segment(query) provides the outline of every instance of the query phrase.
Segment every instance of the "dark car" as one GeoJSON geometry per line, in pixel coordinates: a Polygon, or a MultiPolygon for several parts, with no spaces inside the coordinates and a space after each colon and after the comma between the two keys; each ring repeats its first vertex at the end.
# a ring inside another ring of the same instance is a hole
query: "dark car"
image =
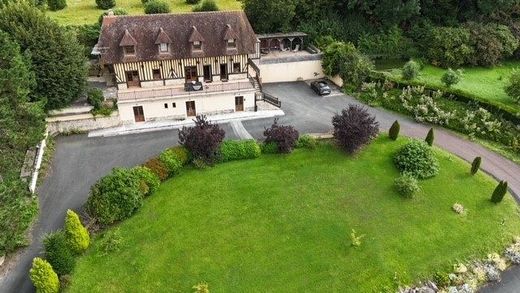
{"type": "Polygon", "coordinates": [[[311,83],[311,89],[312,89],[319,95],[327,95],[331,93],[331,89],[327,82],[322,80],[318,80],[311,83]]]}

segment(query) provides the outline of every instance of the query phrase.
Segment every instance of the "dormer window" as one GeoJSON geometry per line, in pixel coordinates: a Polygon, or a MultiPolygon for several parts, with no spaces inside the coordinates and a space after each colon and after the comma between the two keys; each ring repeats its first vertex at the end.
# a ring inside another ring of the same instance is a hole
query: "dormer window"
{"type": "Polygon", "coordinates": [[[135,47],[133,46],[124,46],[124,51],[125,55],[135,55],[135,47]]]}
{"type": "Polygon", "coordinates": [[[159,49],[160,53],[168,53],[169,49],[169,47],[167,43],[162,43],[159,45],[159,49]]]}
{"type": "Polygon", "coordinates": [[[196,50],[201,50],[202,48],[202,42],[200,41],[194,41],[193,44],[193,49],[196,50]]]}
{"type": "Polygon", "coordinates": [[[227,42],[227,48],[236,48],[236,40],[234,39],[228,39],[227,42]]]}

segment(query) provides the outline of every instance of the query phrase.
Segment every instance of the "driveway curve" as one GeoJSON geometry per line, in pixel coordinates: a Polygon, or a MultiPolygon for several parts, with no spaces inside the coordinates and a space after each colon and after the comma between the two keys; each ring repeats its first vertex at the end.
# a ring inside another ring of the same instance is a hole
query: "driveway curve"
{"type": "MultiPolygon", "coordinates": [[[[0,279],[0,292],[33,292],[34,289],[28,277],[28,272],[33,258],[41,253],[41,238],[46,234],[62,227],[65,213],[68,208],[79,210],[87,198],[90,186],[114,167],[136,165],[157,154],[166,147],[177,144],[177,130],[171,130],[104,138],[89,138],[85,135],[58,138],[51,172],[38,189],[40,201],[40,214],[32,232],[33,240],[30,246],[23,251],[14,269],[0,279]]],[[[293,125],[302,133],[321,133],[331,131],[331,117],[349,104],[362,104],[354,99],[338,92],[326,97],[316,96],[304,82],[265,84],[263,90],[281,99],[282,107],[286,115],[280,118],[280,123],[293,125]]],[[[520,166],[487,149],[452,132],[441,128],[435,128],[436,132],[435,144],[440,147],[468,161],[472,161],[477,155],[482,157],[482,169],[497,179],[508,181],[511,193],[519,200],[520,190],[520,166]]],[[[386,131],[395,120],[399,120],[402,134],[423,139],[431,126],[420,124],[407,117],[381,109],[368,107],[369,111],[375,115],[380,124],[381,131],[386,131]]],[[[483,289],[482,292],[519,292],[510,290],[520,288],[519,271],[518,267],[505,273],[502,282],[483,289]]],[[[260,140],[263,136],[264,128],[272,125],[272,119],[242,121],[243,126],[251,136],[260,140]]],[[[238,138],[233,128],[225,123],[224,128],[229,138],[238,138]]]]}

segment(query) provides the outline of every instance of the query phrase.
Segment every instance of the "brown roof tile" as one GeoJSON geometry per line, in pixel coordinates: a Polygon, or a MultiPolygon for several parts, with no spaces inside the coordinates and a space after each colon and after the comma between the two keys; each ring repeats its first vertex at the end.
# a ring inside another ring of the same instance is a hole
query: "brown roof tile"
{"type": "Polygon", "coordinates": [[[168,44],[172,43],[172,42],[169,36],[164,32],[163,28],[160,28],[159,31],[158,35],[155,42],[156,45],[161,44],[168,44]]]}
{"type": "Polygon", "coordinates": [[[223,11],[219,12],[207,12],[176,14],[162,14],[131,16],[104,16],[98,46],[102,53],[101,57],[103,62],[110,64],[125,62],[160,60],[166,57],[159,54],[156,42],[167,38],[170,39],[170,53],[167,59],[178,59],[196,57],[212,57],[236,54],[251,54],[255,52],[256,36],[244,12],[240,11],[223,11]],[[126,58],[120,45],[124,46],[123,41],[130,43],[135,40],[136,57],[126,58]],[[191,48],[190,40],[199,39],[203,42],[203,52],[194,52],[191,48]],[[236,49],[228,50],[225,39],[231,37],[236,38],[236,49]]]}
{"type": "Polygon", "coordinates": [[[125,30],[124,34],[119,44],[120,47],[127,46],[135,46],[137,43],[135,39],[131,36],[128,30],[125,30]]]}

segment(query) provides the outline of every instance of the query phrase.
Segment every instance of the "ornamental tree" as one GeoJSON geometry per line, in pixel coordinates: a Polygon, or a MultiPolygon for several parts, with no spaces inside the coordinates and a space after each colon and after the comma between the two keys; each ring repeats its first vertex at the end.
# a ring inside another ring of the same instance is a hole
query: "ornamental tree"
{"type": "Polygon", "coordinates": [[[67,212],[65,222],[65,233],[69,244],[72,250],[77,253],[81,253],[87,249],[90,243],[90,237],[88,232],[86,228],[82,224],[77,214],[73,211],[69,209],[67,212]]]}
{"type": "Polygon", "coordinates": [[[299,133],[293,126],[279,125],[276,117],[274,122],[270,128],[265,129],[264,136],[266,137],[265,142],[267,144],[272,143],[276,144],[280,153],[290,153],[296,146],[299,137],[299,133]]]}
{"type": "Polygon", "coordinates": [[[198,115],[194,121],[196,126],[190,127],[183,127],[179,132],[179,142],[191,153],[193,160],[199,160],[210,165],[217,161],[219,147],[225,136],[224,130],[219,127],[219,125],[211,123],[205,115],[198,115]]]}
{"type": "Polygon", "coordinates": [[[33,259],[32,267],[30,270],[30,278],[38,293],[58,293],[60,288],[58,276],[54,271],[51,265],[45,260],[41,258],[37,257],[33,259]]]}
{"type": "Polygon", "coordinates": [[[376,121],[374,116],[369,114],[366,108],[356,105],[349,105],[349,108],[343,109],[341,113],[336,115],[332,118],[332,122],[334,129],[333,135],[339,146],[349,153],[353,153],[363,146],[367,144],[378,135],[379,129],[379,123],[376,121]]]}

